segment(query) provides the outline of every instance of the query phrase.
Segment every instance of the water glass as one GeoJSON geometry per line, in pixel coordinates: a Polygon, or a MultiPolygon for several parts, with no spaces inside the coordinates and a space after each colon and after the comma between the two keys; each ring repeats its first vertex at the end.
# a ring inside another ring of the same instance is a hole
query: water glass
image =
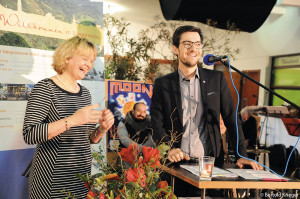
{"type": "Polygon", "coordinates": [[[212,178],[212,173],[214,165],[214,162],[215,158],[210,156],[202,156],[200,157],[199,158],[199,171],[200,181],[210,181],[212,178]]]}

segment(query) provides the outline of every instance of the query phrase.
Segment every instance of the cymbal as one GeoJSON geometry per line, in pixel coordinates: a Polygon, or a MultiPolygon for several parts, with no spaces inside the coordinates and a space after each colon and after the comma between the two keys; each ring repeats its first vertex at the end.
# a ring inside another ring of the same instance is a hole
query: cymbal
{"type": "Polygon", "coordinates": [[[270,151],[269,150],[261,149],[247,149],[247,151],[246,149],[247,153],[259,154],[264,153],[270,153],[270,151]]]}

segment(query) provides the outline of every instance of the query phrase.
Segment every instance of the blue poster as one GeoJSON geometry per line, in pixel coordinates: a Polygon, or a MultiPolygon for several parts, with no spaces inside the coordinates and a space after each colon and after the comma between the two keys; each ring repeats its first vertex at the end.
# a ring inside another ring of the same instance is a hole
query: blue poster
{"type": "Polygon", "coordinates": [[[151,99],[153,91],[153,84],[149,84],[142,82],[137,82],[118,80],[106,80],[106,88],[108,107],[112,112],[115,116],[115,122],[109,135],[108,136],[108,150],[115,150],[116,146],[114,145],[118,144],[117,129],[118,124],[121,119],[125,118],[127,112],[132,110],[133,107],[136,102],[144,102],[147,106],[147,114],[149,114],[151,99]]]}

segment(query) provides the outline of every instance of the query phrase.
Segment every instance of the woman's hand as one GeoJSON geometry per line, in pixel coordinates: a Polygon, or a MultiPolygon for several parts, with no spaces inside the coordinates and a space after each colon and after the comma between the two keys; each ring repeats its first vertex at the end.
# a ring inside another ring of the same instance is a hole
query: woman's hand
{"type": "Polygon", "coordinates": [[[110,110],[106,108],[105,107],[102,111],[101,117],[100,118],[98,122],[100,123],[99,130],[102,132],[106,132],[111,128],[114,123],[114,116],[110,110]]]}
{"type": "Polygon", "coordinates": [[[64,132],[74,126],[77,126],[88,123],[98,123],[100,117],[101,119],[102,115],[103,111],[99,111],[93,110],[101,105],[97,104],[94,104],[94,105],[87,106],[82,108],[78,110],[72,115],[66,118],[50,123],[48,127],[48,140],[49,140],[58,135],[64,132]]]}
{"type": "Polygon", "coordinates": [[[101,111],[101,116],[98,122],[100,123],[99,127],[91,134],[90,139],[91,139],[93,143],[98,143],[105,134],[112,126],[114,123],[114,116],[110,110],[106,108],[101,111]]]}
{"type": "Polygon", "coordinates": [[[99,119],[102,117],[103,111],[98,110],[100,111],[95,110],[93,110],[101,105],[98,104],[92,104],[94,105],[87,106],[80,109],[76,111],[73,115],[68,118],[67,119],[69,127],[69,128],[73,126],[77,126],[88,123],[98,123],[99,119]]]}

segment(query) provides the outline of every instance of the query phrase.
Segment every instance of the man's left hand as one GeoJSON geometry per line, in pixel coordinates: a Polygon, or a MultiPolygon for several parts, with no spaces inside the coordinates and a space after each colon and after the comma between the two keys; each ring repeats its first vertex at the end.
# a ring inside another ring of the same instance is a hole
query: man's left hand
{"type": "Polygon", "coordinates": [[[262,170],[262,168],[257,162],[249,160],[244,158],[239,158],[241,159],[238,159],[236,164],[238,167],[242,169],[244,165],[249,165],[255,170],[262,170]]]}

